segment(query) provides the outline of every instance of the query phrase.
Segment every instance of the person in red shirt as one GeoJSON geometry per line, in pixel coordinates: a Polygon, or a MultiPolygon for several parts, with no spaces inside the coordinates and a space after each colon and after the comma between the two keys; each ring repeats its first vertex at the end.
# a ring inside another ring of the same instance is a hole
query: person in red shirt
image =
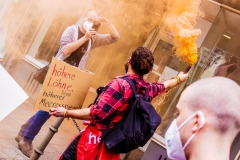
{"type": "Polygon", "coordinates": [[[149,88],[149,95],[150,101],[155,97],[161,94],[167,89],[174,87],[180,83],[185,81],[189,78],[187,73],[180,72],[177,77],[171,79],[164,82],[159,82],[151,83],[144,80],[143,76],[151,71],[153,67],[154,61],[153,55],[151,51],[144,47],[138,47],[132,54],[128,61],[125,65],[126,71],[126,75],[116,77],[107,84],[100,95],[98,101],[89,108],[87,108],[76,110],[67,110],[63,107],[51,108],[50,115],[58,117],[62,117],[67,112],[68,117],[74,118],[82,120],[90,120],[90,125],[95,127],[101,131],[105,130],[107,126],[106,122],[110,122],[109,128],[115,127],[117,123],[121,120],[129,106],[130,101],[133,97],[133,93],[131,87],[127,81],[122,78],[127,77],[132,80],[135,85],[137,93],[144,95],[146,88],[149,88]]]}

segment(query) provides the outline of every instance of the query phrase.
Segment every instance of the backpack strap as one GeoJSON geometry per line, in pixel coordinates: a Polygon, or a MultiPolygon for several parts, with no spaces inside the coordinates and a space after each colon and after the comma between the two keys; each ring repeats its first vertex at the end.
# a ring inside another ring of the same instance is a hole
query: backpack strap
{"type": "Polygon", "coordinates": [[[105,88],[101,86],[100,87],[96,89],[97,95],[93,103],[91,103],[88,107],[88,108],[92,105],[96,103],[99,97],[102,92],[102,90],[105,88]]]}
{"type": "MultiPolygon", "coordinates": [[[[97,102],[98,98],[102,92],[102,90],[105,88],[101,86],[100,87],[96,89],[97,95],[93,103],[91,103],[88,107],[89,109],[89,107],[97,102]]],[[[81,130],[79,126],[74,118],[72,118],[73,121],[75,125],[79,132],[81,132],[81,130]]]]}
{"type": "MultiPolygon", "coordinates": [[[[138,95],[140,94],[136,92],[136,88],[132,80],[126,77],[122,78],[127,81],[130,85],[135,96],[136,97],[140,96],[138,95]]],[[[147,88],[145,93],[144,98],[146,100],[148,100],[149,96],[149,88],[147,88]]]]}

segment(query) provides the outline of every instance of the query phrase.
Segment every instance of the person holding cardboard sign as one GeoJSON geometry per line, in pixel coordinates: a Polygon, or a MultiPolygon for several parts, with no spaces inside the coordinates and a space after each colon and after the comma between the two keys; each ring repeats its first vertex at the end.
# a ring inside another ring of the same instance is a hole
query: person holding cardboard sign
{"type": "MultiPolygon", "coordinates": [[[[84,16],[84,20],[79,26],[73,25],[66,28],[62,35],[60,42],[60,46],[58,51],[56,55],[56,58],[81,69],[84,69],[91,49],[105,45],[111,44],[116,42],[119,40],[120,36],[117,30],[113,24],[106,18],[98,15],[98,13],[94,10],[89,10],[84,16]],[[97,33],[97,29],[102,25],[107,27],[110,32],[107,34],[101,34],[97,33]]],[[[18,135],[15,138],[21,151],[27,156],[30,157],[33,152],[32,142],[34,138],[39,132],[44,123],[51,117],[48,112],[41,110],[34,115],[24,124],[22,125],[18,135]]],[[[73,78],[72,75],[64,75],[68,78],[73,78]]]]}
{"type": "MultiPolygon", "coordinates": [[[[117,77],[109,82],[104,88],[97,101],[89,108],[80,109],[76,110],[68,110],[63,107],[51,108],[50,115],[58,117],[74,118],[84,120],[90,120],[90,125],[83,131],[81,136],[77,148],[79,149],[74,148],[71,150],[72,146],[64,152],[60,159],[95,159],[96,155],[98,158],[96,159],[109,159],[113,160],[117,159],[119,160],[119,154],[114,152],[106,147],[100,143],[101,139],[101,133],[110,128],[112,129],[117,126],[126,115],[132,106],[131,103],[134,98],[133,90],[131,88],[132,84],[127,82],[131,80],[136,89],[136,91],[139,95],[143,96],[147,94],[148,98],[147,101],[151,101],[155,97],[163,93],[167,89],[174,87],[188,79],[188,73],[180,72],[177,77],[171,79],[164,82],[158,82],[152,83],[148,82],[143,79],[143,75],[148,74],[152,70],[154,62],[154,58],[151,51],[144,47],[138,47],[132,54],[125,66],[126,72],[128,74],[121,76],[117,77]],[[96,151],[99,146],[101,152],[102,149],[104,151],[100,153],[96,151]],[[99,158],[99,156],[106,155],[107,152],[108,157],[99,158]],[[77,151],[77,153],[73,153],[77,151]]],[[[116,135],[116,139],[119,139],[118,135],[116,135]]]]}

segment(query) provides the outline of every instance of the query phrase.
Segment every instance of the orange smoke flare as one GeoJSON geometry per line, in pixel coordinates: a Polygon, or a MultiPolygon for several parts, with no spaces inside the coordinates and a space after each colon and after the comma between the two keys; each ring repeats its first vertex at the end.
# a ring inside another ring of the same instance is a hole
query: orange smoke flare
{"type": "Polygon", "coordinates": [[[174,0],[170,1],[168,0],[167,3],[167,11],[165,14],[164,22],[166,26],[167,30],[168,29],[175,34],[175,38],[174,47],[176,50],[176,56],[190,65],[193,65],[197,60],[198,54],[197,56],[197,51],[196,38],[201,34],[201,30],[199,29],[194,29],[194,25],[196,24],[196,19],[201,17],[204,15],[203,14],[200,9],[200,5],[201,1],[199,0],[174,0]]]}

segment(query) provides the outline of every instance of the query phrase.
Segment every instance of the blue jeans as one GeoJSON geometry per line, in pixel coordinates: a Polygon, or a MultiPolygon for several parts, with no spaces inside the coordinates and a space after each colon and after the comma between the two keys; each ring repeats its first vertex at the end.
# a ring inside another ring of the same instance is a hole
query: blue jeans
{"type": "Polygon", "coordinates": [[[39,132],[41,128],[44,124],[50,117],[49,112],[43,111],[44,110],[39,110],[36,114],[31,117],[26,123],[22,125],[20,131],[19,130],[19,135],[23,136],[24,140],[24,141],[31,142],[32,142],[35,137],[39,132]]]}

